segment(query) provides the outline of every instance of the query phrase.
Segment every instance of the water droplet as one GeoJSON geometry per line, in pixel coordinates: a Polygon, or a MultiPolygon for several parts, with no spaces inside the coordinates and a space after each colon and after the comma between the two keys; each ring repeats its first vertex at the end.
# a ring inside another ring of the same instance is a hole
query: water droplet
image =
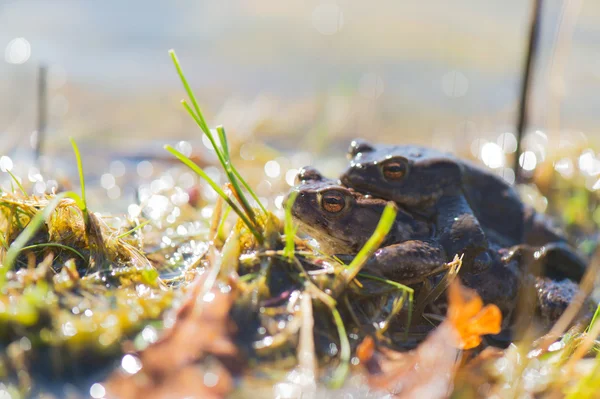
{"type": "Polygon", "coordinates": [[[520,155],[519,159],[519,163],[522,168],[527,171],[530,171],[534,170],[537,164],[537,159],[536,154],[532,151],[525,151],[520,155]]]}
{"type": "Polygon", "coordinates": [[[128,213],[131,218],[137,218],[141,213],[141,208],[139,205],[135,204],[130,204],[128,207],[128,213]]]}
{"type": "Polygon", "coordinates": [[[286,172],[285,177],[285,179],[288,185],[290,186],[294,186],[295,184],[295,178],[298,173],[298,169],[290,169],[286,172]]]}
{"type": "Polygon", "coordinates": [[[130,374],[135,374],[141,370],[142,366],[142,364],[139,358],[130,354],[128,354],[122,357],[121,368],[122,366],[123,370],[130,374]]]}
{"type": "Polygon", "coordinates": [[[192,150],[192,146],[189,142],[185,141],[180,141],[176,146],[175,148],[180,152],[187,157],[191,156],[192,150]]]}
{"type": "Polygon", "coordinates": [[[94,383],[90,388],[90,396],[95,399],[99,399],[104,397],[106,393],[104,386],[98,383],[94,383]]]}
{"type": "Polygon", "coordinates": [[[509,154],[515,152],[517,148],[517,140],[514,134],[510,132],[506,132],[499,135],[496,141],[497,144],[501,147],[505,154],[509,154]]]}
{"type": "Polygon", "coordinates": [[[7,156],[3,156],[1,157],[0,158],[0,170],[3,172],[11,171],[13,168],[13,162],[11,158],[7,156]]]}
{"type": "Polygon", "coordinates": [[[7,63],[14,64],[22,64],[26,62],[30,58],[31,52],[31,46],[29,42],[24,38],[20,37],[21,38],[16,38],[10,41],[6,47],[5,52],[5,59],[7,63]]]}
{"type": "Polygon", "coordinates": [[[151,176],[153,172],[153,167],[152,163],[146,160],[145,161],[141,161],[137,166],[137,172],[140,177],[147,178],[151,176]]]}
{"type": "Polygon", "coordinates": [[[490,142],[486,142],[481,148],[480,156],[485,165],[493,169],[498,168],[504,165],[505,159],[504,153],[502,149],[498,144],[490,142]]]}
{"type": "Polygon", "coordinates": [[[280,164],[276,161],[275,160],[271,160],[266,163],[264,167],[265,173],[268,177],[275,178],[279,177],[281,170],[280,164]]]}
{"type": "Polygon", "coordinates": [[[110,173],[106,173],[101,176],[100,181],[102,187],[108,190],[114,186],[115,186],[116,181],[115,177],[111,174],[110,173]]]}
{"type": "Polygon", "coordinates": [[[120,177],[124,175],[126,171],[126,167],[125,167],[124,163],[118,160],[117,160],[110,162],[109,169],[110,173],[116,177],[120,177]]]}
{"type": "Polygon", "coordinates": [[[205,373],[203,380],[204,384],[204,385],[210,388],[216,386],[219,380],[219,376],[217,374],[210,372],[205,373]]]}

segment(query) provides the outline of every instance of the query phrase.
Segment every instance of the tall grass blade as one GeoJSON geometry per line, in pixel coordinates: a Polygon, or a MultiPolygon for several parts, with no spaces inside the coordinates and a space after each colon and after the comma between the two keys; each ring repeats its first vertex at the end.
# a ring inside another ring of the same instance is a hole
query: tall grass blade
{"type": "Polygon", "coordinates": [[[234,191],[240,203],[244,209],[249,218],[256,224],[256,219],[255,214],[247,199],[239,185],[236,177],[233,171],[233,167],[231,163],[228,144],[225,132],[222,126],[218,126],[216,129],[218,133],[221,145],[224,162],[223,166],[234,191]]]}
{"type": "Polygon", "coordinates": [[[8,173],[14,182],[25,197],[28,198],[29,196],[21,182],[18,179],[11,171],[7,170],[6,172],[8,173]]]}
{"type": "Polygon", "coordinates": [[[351,349],[344,323],[337,308],[333,307],[331,311],[337,328],[340,341],[340,362],[333,374],[331,382],[331,387],[338,390],[344,383],[349,371],[351,353],[351,349]]]}
{"type": "Polygon", "coordinates": [[[71,136],[69,139],[73,148],[76,159],[79,176],[81,189],[81,195],[80,200],[78,205],[82,211],[84,216],[84,220],[87,226],[88,218],[88,213],[86,197],[85,186],[85,182],[80,152],[76,143],[74,139],[71,136]]]}
{"type": "MultiPolygon", "coordinates": [[[[209,137],[209,139],[213,137],[206,123],[199,106],[194,94],[189,85],[182,70],[181,65],[173,49],[170,49],[169,53],[174,64],[181,81],[194,107],[195,112],[199,120],[199,124],[202,129],[209,137]]],[[[214,138],[210,141],[213,142],[214,138]]]]}
{"type": "Polygon", "coordinates": [[[164,148],[206,181],[211,187],[232,209],[237,214],[261,245],[265,241],[257,229],[257,226],[252,223],[245,214],[202,169],[189,158],[169,145],[165,145],[164,148]]]}
{"type": "Polygon", "coordinates": [[[396,205],[392,202],[388,202],[384,210],[377,226],[372,235],[346,269],[344,269],[344,276],[347,283],[353,280],[369,258],[381,245],[394,223],[397,213],[396,205]]]}

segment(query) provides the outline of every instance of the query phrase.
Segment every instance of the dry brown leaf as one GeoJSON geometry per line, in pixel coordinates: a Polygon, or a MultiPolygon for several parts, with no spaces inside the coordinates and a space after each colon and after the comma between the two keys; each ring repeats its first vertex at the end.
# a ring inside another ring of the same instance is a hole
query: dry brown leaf
{"type": "Polygon", "coordinates": [[[105,385],[109,398],[165,398],[184,397],[221,398],[231,391],[233,383],[231,372],[241,366],[237,350],[230,337],[235,331],[229,316],[229,312],[235,296],[232,290],[222,290],[215,286],[203,295],[203,289],[206,273],[193,283],[187,299],[178,311],[174,325],[161,339],[136,355],[141,360],[142,369],[133,376],[121,370],[112,374],[105,385]],[[215,359],[208,362],[200,362],[208,355],[213,355],[215,359]]]}

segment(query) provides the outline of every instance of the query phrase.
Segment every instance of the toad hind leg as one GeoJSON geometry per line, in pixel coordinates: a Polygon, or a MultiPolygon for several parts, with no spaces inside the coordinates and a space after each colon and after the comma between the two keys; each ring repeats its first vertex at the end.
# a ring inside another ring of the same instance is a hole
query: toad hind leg
{"type": "Polygon", "coordinates": [[[366,268],[393,280],[406,284],[411,284],[423,281],[426,277],[446,269],[446,255],[444,249],[438,244],[434,242],[417,240],[410,240],[401,243],[388,246],[379,249],[367,261],[366,268]]]}

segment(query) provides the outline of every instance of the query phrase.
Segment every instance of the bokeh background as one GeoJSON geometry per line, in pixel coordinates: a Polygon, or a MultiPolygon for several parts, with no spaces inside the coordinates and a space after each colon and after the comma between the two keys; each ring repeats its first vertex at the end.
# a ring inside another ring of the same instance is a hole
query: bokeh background
{"type": "MultiPolygon", "coordinates": [[[[344,153],[352,137],[363,137],[382,142],[426,144],[479,159],[511,182],[515,176],[510,168],[514,154],[516,114],[532,4],[522,0],[484,1],[475,0],[397,1],[305,1],[243,0],[225,2],[182,0],[164,1],[0,0],[0,156],[0,165],[29,181],[40,194],[76,174],[68,137],[75,137],[81,148],[88,181],[99,188],[90,200],[102,209],[130,202],[139,192],[133,188],[138,180],[150,187],[166,168],[153,166],[169,157],[161,147],[168,142],[210,164],[211,156],[197,128],[178,102],[185,95],[167,52],[174,47],[195,90],[210,126],[223,124],[241,161],[253,161],[259,193],[266,198],[281,192],[292,183],[295,169],[312,162],[333,176],[345,166],[344,153]],[[41,161],[34,161],[37,111],[38,78],[40,65],[48,68],[48,119],[41,161]]],[[[600,1],[579,1],[571,26],[564,28],[567,40],[557,56],[558,28],[565,14],[562,0],[544,0],[539,55],[535,72],[528,139],[521,165],[531,172],[553,152],[572,146],[590,149],[582,162],[557,162],[560,173],[572,173],[578,166],[589,174],[588,189],[595,189],[600,167],[596,152],[600,120],[600,1]]],[[[154,186],[180,184],[185,188],[194,182],[187,174],[154,186]]],[[[3,188],[10,184],[7,174],[2,174],[3,188]]]]}

